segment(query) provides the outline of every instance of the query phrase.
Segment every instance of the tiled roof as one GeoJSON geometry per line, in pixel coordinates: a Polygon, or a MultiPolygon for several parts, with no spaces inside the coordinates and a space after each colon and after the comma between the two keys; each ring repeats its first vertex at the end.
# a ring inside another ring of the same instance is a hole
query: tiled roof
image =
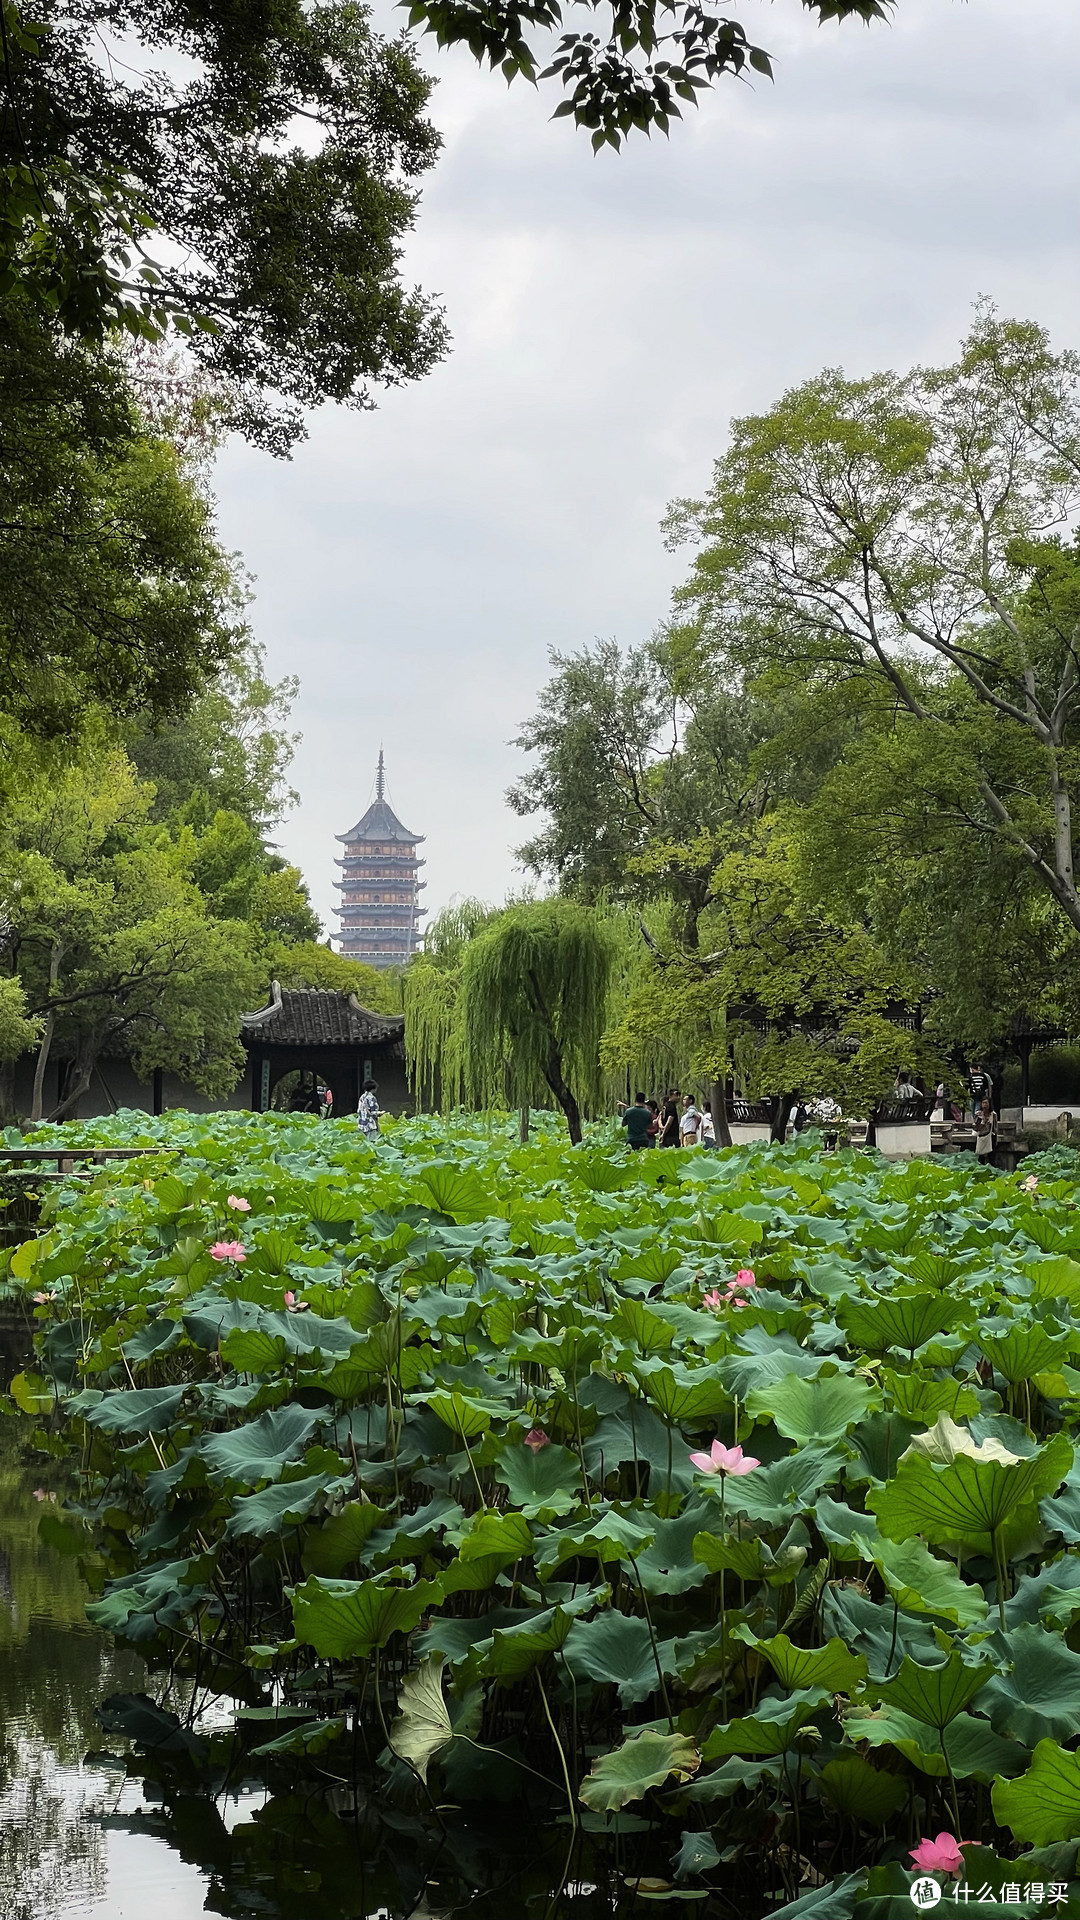
{"type": "Polygon", "coordinates": [[[360,841],[395,842],[419,844],[425,837],[411,832],[403,826],[385,799],[377,798],[369,807],[358,823],[345,835],[335,836],[340,842],[346,844],[360,841]]]}
{"type": "Polygon", "coordinates": [[[404,1021],[400,1016],[385,1016],[361,1007],[354,995],[331,989],[283,989],[275,979],[271,987],[271,1001],[265,1009],[242,1016],[243,1040],[249,1045],[257,1042],[291,1046],[359,1046],[373,1042],[394,1043],[403,1039],[404,1021]]]}

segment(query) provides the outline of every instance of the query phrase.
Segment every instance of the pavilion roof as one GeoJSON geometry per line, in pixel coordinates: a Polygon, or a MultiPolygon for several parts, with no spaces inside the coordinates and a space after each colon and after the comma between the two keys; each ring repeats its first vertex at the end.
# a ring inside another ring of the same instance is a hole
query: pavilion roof
{"type": "Polygon", "coordinates": [[[362,1007],[353,994],[331,989],[305,988],[284,990],[276,979],[271,984],[271,999],[266,1008],[241,1016],[244,1041],[291,1046],[360,1046],[373,1042],[401,1042],[404,1032],[403,1016],[386,1016],[362,1007]]]}

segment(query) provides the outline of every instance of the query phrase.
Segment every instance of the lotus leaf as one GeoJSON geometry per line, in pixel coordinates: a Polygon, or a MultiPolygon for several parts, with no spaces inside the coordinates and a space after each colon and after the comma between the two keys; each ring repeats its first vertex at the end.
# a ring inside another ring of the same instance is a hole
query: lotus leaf
{"type": "Polygon", "coordinates": [[[417,1773],[422,1782],[426,1782],[429,1763],[453,1739],[453,1730],[442,1687],[442,1655],[430,1655],[403,1678],[399,1696],[399,1712],[389,1731],[388,1744],[391,1750],[417,1773]]]}
{"type": "Polygon", "coordinates": [[[867,1663],[863,1655],[850,1651],[839,1638],[833,1638],[823,1648],[794,1647],[787,1635],[782,1633],[769,1639],[758,1639],[744,1623],[734,1628],[734,1637],[741,1640],[764,1656],[784,1686],[794,1690],[825,1688],[834,1693],[852,1691],[858,1683],[866,1679],[867,1663]]]}
{"type": "Polygon", "coordinates": [[[911,1355],[935,1335],[955,1327],[967,1311],[965,1304],[934,1290],[880,1295],[872,1303],[850,1299],[843,1300],[837,1310],[837,1317],[853,1347],[866,1353],[881,1354],[892,1348],[906,1349],[911,1355]]]}
{"type": "Polygon", "coordinates": [[[323,1472],[266,1487],[261,1491],[234,1499],[231,1514],[225,1528],[226,1535],[233,1538],[248,1535],[259,1538],[283,1532],[286,1527],[300,1524],[309,1517],[320,1501],[344,1492],[350,1484],[347,1479],[330,1480],[323,1472]]]}
{"type": "Polygon", "coordinates": [[[790,1749],[799,1730],[829,1703],[830,1694],[821,1687],[791,1693],[787,1696],[762,1700],[752,1714],[733,1719],[711,1731],[702,1750],[702,1759],[713,1760],[732,1754],[763,1756],[784,1753],[790,1749]]]}
{"type": "Polygon", "coordinates": [[[295,1637],[322,1657],[341,1660],[365,1658],[378,1647],[385,1646],[394,1633],[411,1631],[426,1611],[443,1597],[439,1582],[422,1579],[411,1586],[387,1585],[384,1577],[359,1582],[310,1576],[303,1585],[286,1591],[292,1607],[295,1637]]]}
{"type": "Polygon", "coordinates": [[[883,1826],[897,1813],[908,1797],[910,1789],[906,1779],[875,1767],[861,1757],[852,1755],[830,1761],[823,1768],[819,1777],[822,1790],[844,1818],[863,1822],[868,1825],[883,1826]]]}
{"type": "Polygon", "coordinates": [[[301,1455],[307,1441],[322,1421],[322,1416],[316,1411],[293,1402],[259,1416],[256,1420],[224,1434],[208,1436],[201,1444],[201,1455],[211,1479],[218,1482],[232,1480],[248,1486],[279,1479],[286,1464],[301,1455]]]}
{"type": "Polygon", "coordinates": [[[980,1701],[980,1710],[986,1713],[997,1731],[1020,1739],[1033,1748],[1043,1738],[1065,1741],[1080,1734],[1080,1655],[1071,1651],[1064,1643],[1034,1623],[1020,1625],[999,1638],[1010,1662],[1009,1672],[993,1675],[980,1701]]]}
{"type": "Polygon", "coordinates": [[[259,1756],[293,1756],[299,1758],[312,1757],[322,1752],[340,1738],[346,1727],[344,1715],[324,1720],[308,1720],[253,1748],[252,1753],[259,1756]]]}
{"type": "Polygon", "coordinates": [[[872,1389],[863,1382],[848,1376],[836,1374],[808,1380],[794,1375],[779,1380],[766,1389],[756,1389],[747,1397],[746,1408],[751,1418],[771,1417],[780,1433],[804,1446],[826,1446],[839,1439],[860,1420],[876,1397],[872,1389]]]}
{"type": "Polygon", "coordinates": [[[366,1544],[387,1517],[384,1510],[376,1505],[353,1500],[318,1528],[306,1534],[303,1551],[303,1566],[306,1573],[338,1575],[348,1566],[364,1557],[366,1544]]]}
{"type": "Polygon", "coordinates": [[[526,1518],[569,1514],[579,1503],[582,1479],[580,1462],[575,1454],[563,1446],[550,1444],[535,1450],[520,1443],[502,1449],[495,1466],[495,1476],[507,1488],[510,1499],[526,1518]]]}
{"type": "Polygon", "coordinates": [[[993,1537],[1008,1518],[1058,1487],[1072,1463],[1073,1449],[1064,1434],[1057,1434],[1031,1458],[1011,1462],[958,1455],[946,1466],[936,1466],[924,1453],[906,1456],[895,1478],[869,1494],[868,1504],[877,1515],[879,1528],[888,1538],[901,1539],[920,1532],[934,1545],[958,1541],[981,1552],[993,1552],[993,1537]]]}
{"type": "Polygon", "coordinates": [[[689,1736],[646,1731],[631,1736],[619,1747],[595,1760],[589,1774],[581,1785],[580,1798],[592,1811],[615,1811],[644,1796],[648,1790],[673,1777],[678,1781],[686,1780],[697,1771],[702,1756],[689,1736]]]}
{"type": "Polygon", "coordinates": [[[987,1683],[994,1670],[993,1661],[971,1664],[966,1663],[958,1649],[954,1649],[943,1664],[926,1668],[906,1655],[896,1675],[887,1681],[871,1683],[867,1690],[870,1695],[913,1716],[938,1730],[947,1727],[987,1683]]]}
{"type": "Polygon", "coordinates": [[[995,1781],[991,1796],[995,1820],[1010,1830],[1016,1839],[1042,1847],[1057,1841],[1073,1840],[1080,1832],[1080,1754],[1066,1751],[1051,1739],[1042,1739],[1036,1747],[1029,1768],[1019,1779],[995,1781]]]}
{"type": "Polygon", "coordinates": [[[643,1700],[660,1685],[659,1673],[675,1673],[674,1641],[658,1643],[654,1655],[652,1634],[646,1620],[609,1609],[590,1621],[575,1621],[563,1650],[567,1666],[575,1677],[616,1684],[623,1705],[633,1705],[643,1700]]]}

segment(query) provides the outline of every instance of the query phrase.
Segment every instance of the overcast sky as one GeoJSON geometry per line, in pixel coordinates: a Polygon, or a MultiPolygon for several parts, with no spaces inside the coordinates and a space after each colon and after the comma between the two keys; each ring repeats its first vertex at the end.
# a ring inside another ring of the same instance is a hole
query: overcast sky
{"type": "Polygon", "coordinates": [[[670,498],[703,491],[733,415],[766,407],[787,387],[830,364],[855,374],[951,357],[978,294],[990,293],[1003,312],[1039,319],[1061,344],[1080,344],[1078,230],[1080,7],[1068,0],[900,0],[895,25],[814,27],[795,0],[743,0],[743,23],[778,56],[776,84],[724,82],[670,137],[593,157],[586,137],[548,118],[558,96],[480,73],[464,54],[422,53],[438,80],[432,109],[446,148],[427,184],[406,260],[407,277],[444,298],[454,343],[447,361],[423,383],[386,395],[374,415],[324,409],[289,464],[237,445],[226,450],[217,471],[222,533],[257,578],[253,622],[275,672],[301,676],[295,719],[304,736],[293,773],[302,798],[280,841],[305,872],[317,910],[330,921],[335,840],[369,804],[379,743],[386,747],[390,797],[406,825],[425,835],[429,909],[463,893],[498,901],[520,878],[511,849],[528,828],[507,810],[503,793],[525,762],[509,743],[547,675],[547,653],[610,636],[632,645],[658,625],[687,560],[664,552],[658,524],[670,498]]]}

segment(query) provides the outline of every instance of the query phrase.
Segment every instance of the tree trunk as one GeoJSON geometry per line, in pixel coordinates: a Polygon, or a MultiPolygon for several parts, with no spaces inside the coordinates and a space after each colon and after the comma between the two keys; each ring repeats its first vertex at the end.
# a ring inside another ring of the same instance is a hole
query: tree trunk
{"type": "Polygon", "coordinates": [[[770,1137],[772,1142],[781,1143],[785,1140],[789,1121],[796,1102],[797,1096],[791,1092],[779,1097],[777,1109],[770,1137]]]}
{"type": "Polygon", "coordinates": [[[571,1144],[578,1145],[582,1140],[582,1124],[579,1106],[574,1095],[563,1074],[561,1056],[558,1050],[553,1050],[543,1076],[566,1117],[571,1144]]]}
{"type": "Polygon", "coordinates": [[[520,1110],[519,1125],[519,1140],[522,1145],[528,1144],[530,1133],[530,1108],[528,1104],[523,1104],[520,1110]]]}
{"type": "Polygon", "coordinates": [[[57,1122],[67,1117],[83,1095],[89,1088],[93,1074],[95,1060],[92,1056],[89,1061],[80,1061],[76,1063],[70,1082],[58,1104],[48,1117],[50,1122],[57,1122]]]}
{"type": "MultiPolygon", "coordinates": [[[[42,1118],[44,1078],[55,1030],[55,1012],[51,1007],[47,1015],[45,1027],[38,1051],[34,1075],[30,1119],[38,1123],[42,1118]]],[[[48,995],[50,1000],[54,997],[58,981],[62,949],[59,943],[54,943],[51,949],[50,958],[48,995]]]]}
{"type": "Polygon", "coordinates": [[[35,1064],[30,1115],[30,1119],[36,1123],[42,1120],[44,1081],[46,1068],[48,1063],[55,1026],[55,1013],[50,1011],[47,1017],[35,1064]]]}
{"type": "Polygon", "coordinates": [[[715,1079],[710,1082],[709,1095],[709,1106],[712,1119],[717,1147],[730,1147],[732,1143],[728,1119],[725,1082],[720,1079],[715,1079]]]}

